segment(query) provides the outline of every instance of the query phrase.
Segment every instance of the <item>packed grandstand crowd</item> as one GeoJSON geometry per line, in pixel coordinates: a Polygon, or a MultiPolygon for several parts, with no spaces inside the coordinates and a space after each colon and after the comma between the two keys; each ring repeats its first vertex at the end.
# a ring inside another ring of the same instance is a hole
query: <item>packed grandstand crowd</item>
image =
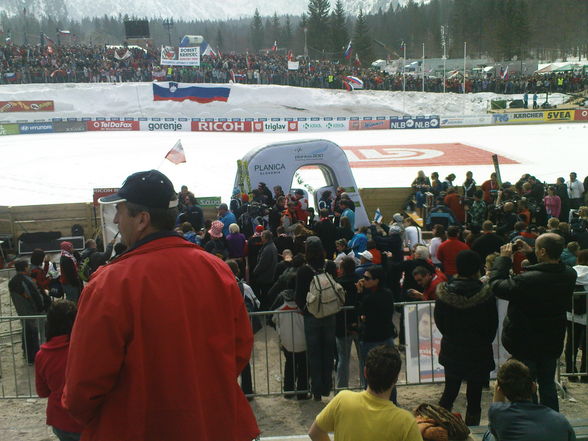
{"type": "MultiPolygon", "coordinates": [[[[541,404],[558,412],[559,406],[554,380],[556,364],[564,350],[566,369],[571,381],[588,382],[584,298],[572,300],[572,292],[588,287],[588,176],[582,183],[574,172],[550,185],[527,173],[515,183],[501,182],[496,173],[478,183],[469,171],[461,183],[453,173],[441,180],[438,174],[420,172],[411,185],[414,191],[403,212],[393,213],[388,223],[377,219],[369,225],[355,225],[355,204],[342,187],[322,193],[315,212],[302,189],[285,192],[278,186],[271,189],[262,183],[247,194],[236,188],[229,204],[220,204],[216,217],[206,219],[195,195],[184,185],[177,197],[179,204],[175,232],[228,263],[235,275],[249,312],[264,311],[288,312],[270,318],[251,316],[253,332],[270,325],[276,327],[285,359],[283,388],[285,399],[317,399],[350,386],[349,369],[352,342],[358,349],[362,387],[372,385],[362,369],[375,346],[403,347],[404,333],[395,328],[391,316],[403,313],[394,306],[399,302],[435,301],[435,324],[443,336],[438,362],[445,367],[445,387],[436,412],[451,411],[463,379],[468,385],[465,424],[472,426],[480,424],[482,392],[495,365],[491,347],[499,322],[495,298],[511,300],[503,334],[503,343],[510,353],[529,367],[507,363],[501,368],[504,393],[510,393],[505,375],[531,375],[538,383],[541,404]],[[321,274],[330,274],[325,280],[336,281],[344,292],[344,307],[331,315],[316,319],[308,297],[315,279],[321,274]],[[416,220],[423,216],[424,229],[416,220]]],[[[43,250],[35,250],[30,260],[32,277],[41,296],[19,315],[44,314],[52,303],[50,297],[64,296],[76,303],[88,278],[102,265],[125,253],[125,246],[111,242],[102,253],[94,240],[88,240],[85,250],[79,255],[68,242],[62,243],[59,278],[43,250]]],[[[40,345],[34,329],[25,328],[23,349],[31,365],[40,345]]],[[[240,374],[243,392],[254,399],[250,365],[240,374]]],[[[490,421],[494,434],[500,433],[500,415],[491,410],[490,421]]],[[[532,401],[530,385],[528,395],[509,395],[509,401],[532,401]]],[[[423,434],[423,425],[431,424],[430,418],[416,419],[423,434]]],[[[20,289],[11,282],[11,293],[17,307],[15,292],[20,289]]],[[[560,421],[555,414],[547,414],[544,421],[560,421]]],[[[390,400],[397,402],[397,392],[393,387],[390,400]]],[[[325,414],[315,421],[324,428],[325,414]]],[[[25,264],[16,262],[19,275],[25,264]]]]}
{"type": "MultiPolygon", "coordinates": [[[[160,54],[158,50],[146,50],[138,48],[75,45],[61,46],[26,46],[6,45],[0,48],[0,84],[87,82],[118,82],[166,80],[195,83],[223,83],[234,82],[250,84],[269,84],[338,89],[344,88],[342,77],[351,75],[359,77],[364,83],[365,89],[422,91],[422,78],[420,74],[399,72],[390,73],[351,61],[313,60],[298,56],[299,66],[297,70],[288,70],[288,56],[277,52],[236,54],[230,53],[202,56],[201,67],[173,67],[160,65],[160,54]]],[[[468,76],[465,87],[467,92],[524,93],[560,92],[571,93],[588,88],[588,77],[587,73],[558,72],[539,75],[473,74],[468,76]]],[[[427,74],[425,80],[425,92],[443,92],[443,73],[427,74]]],[[[463,92],[463,79],[461,75],[447,72],[445,90],[449,92],[463,92]]]]}

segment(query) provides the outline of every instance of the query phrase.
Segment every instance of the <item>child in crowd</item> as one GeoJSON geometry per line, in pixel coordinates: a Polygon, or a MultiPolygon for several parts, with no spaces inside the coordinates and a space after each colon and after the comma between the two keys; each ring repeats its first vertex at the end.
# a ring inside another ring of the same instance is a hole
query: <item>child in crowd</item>
{"type": "Polygon", "coordinates": [[[275,310],[282,313],[274,314],[272,319],[275,324],[280,340],[280,345],[285,357],[284,380],[284,397],[290,399],[295,397],[300,400],[307,399],[311,397],[305,392],[308,388],[306,344],[304,330],[304,318],[295,301],[295,278],[290,278],[288,284],[288,288],[280,293],[281,296],[284,300],[284,304],[275,310]]]}
{"type": "Polygon", "coordinates": [[[73,326],[77,311],[75,303],[67,300],[60,300],[53,303],[49,309],[47,315],[46,332],[47,342],[42,345],[35,358],[36,384],[37,394],[43,398],[48,397],[46,416],[47,414],[46,424],[52,426],[53,431],[60,441],[79,441],[81,434],[82,426],[76,422],[62,406],[61,402],[65,380],[65,376],[71,330],[73,326]]]}

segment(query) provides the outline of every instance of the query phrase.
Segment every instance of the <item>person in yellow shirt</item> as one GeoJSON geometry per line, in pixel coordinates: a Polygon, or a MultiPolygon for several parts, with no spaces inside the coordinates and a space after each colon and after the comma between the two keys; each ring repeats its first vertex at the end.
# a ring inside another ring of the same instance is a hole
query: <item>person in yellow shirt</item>
{"type": "Polygon", "coordinates": [[[312,425],[308,434],[313,441],[330,441],[329,432],[334,432],[334,441],[423,441],[414,417],[411,413],[394,405],[389,399],[392,389],[396,384],[401,367],[401,359],[397,349],[387,346],[379,346],[370,350],[366,358],[364,372],[368,385],[367,390],[361,392],[345,391],[338,393],[318,415],[312,425]]]}

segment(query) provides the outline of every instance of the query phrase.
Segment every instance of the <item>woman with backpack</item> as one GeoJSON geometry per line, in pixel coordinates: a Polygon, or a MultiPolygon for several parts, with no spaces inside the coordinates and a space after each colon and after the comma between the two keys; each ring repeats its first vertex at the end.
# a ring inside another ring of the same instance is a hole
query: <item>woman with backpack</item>
{"type": "Polygon", "coordinates": [[[327,273],[334,279],[336,275],[336,266],[333,261],[325,260],[325,253],[320,238],[311,235],[305,242],[305,255],[307,264],[299,269],[296,276],[296,303],[304,315],[304,328],[306,340],[312,393],[315,401],[321,401],[322,396],[329,396],[332,386],[333,354],[336,343],[335,335],[336,325],[336,313],[319,319],[309,312],[307,305],[307,297],[316,274],[327,273]]]}

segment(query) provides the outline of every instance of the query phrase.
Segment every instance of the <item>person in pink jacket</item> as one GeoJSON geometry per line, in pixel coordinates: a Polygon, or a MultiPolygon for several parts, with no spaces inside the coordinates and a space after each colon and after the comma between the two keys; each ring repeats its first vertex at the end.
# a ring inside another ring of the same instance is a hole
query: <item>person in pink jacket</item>
{"type": "Polygon", "coordinates": [[[561,198],[556,194],[556,190],[554,186],[550,186],[547,191],[548,194],[544,197],[544,202],[548,216],[550,217],[559,218],[561,211],[561,198]]]}
{"type": "Polygon", "coordinates": [[[52,426],[53,431],[60,441],[79,441],[82,428],[62,406],[61,402],[65,381],[65,376],[70,336],[77,310],[75,303],[67,300],[58,300],[52,304],[47,314],[47,342],[42,345],[35,359],[36,386],[37,394],[43,398],[48,397],[46,416],[47,414],[46,424],[52,426]]]}

